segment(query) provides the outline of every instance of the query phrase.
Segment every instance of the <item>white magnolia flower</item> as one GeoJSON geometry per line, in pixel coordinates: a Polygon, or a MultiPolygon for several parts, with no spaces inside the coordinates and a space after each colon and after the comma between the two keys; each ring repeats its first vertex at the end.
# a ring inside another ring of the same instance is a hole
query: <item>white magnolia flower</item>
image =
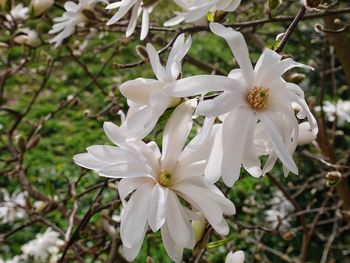
{"type": "Polygon", "coordinates": [[[291,157],[297,144],[298,134],[298,123],[292,107],[292,102],[299,104],[301,109],[297,114],[298,118],[308,118],[313,134],[317,133],[317,124],[304,99],[304,94],[300,87],[295,84],[284,81],[281,76],[289,69],[295,67],[307,67],[290,59],[284,59],[277,53],[269,49],[265,49],[254,69],[249,58],[249,52],[242,34],[230,28],[225,27],[217,23],[211,23],[210,28],[216,34],[225,38],[241,68],[231,71],[228,77],[207,75],[189,77],[168,85],[166,92],[173,96],[189,96],[197,94],[204,94],[211,91],[223,91],[220,95],[212,99],[200,102],[197,109],[197,113],[208,117],[219,116],[223,121],[222,127],[217,134],[205,173],[207,179],[211,182],[215,182],[222,176],[226,185],[232,186],[239,176],[242,163],[248,172],[254,176],[260,176],[271,169],[278,158],[280,159],[287,170],[297,174],[299,170],[291,157]],[[269,143],[274,147],[262,171],[259,156],[254,143],[254,135],[257,126],[262,126],[266,133],[269,143]]]}
{"type": "Polygon", "coordinates": [[[40,42],[37,32],[28,28],[24,28],[19,30],[15,33],[15,35],[13,39],[14,42],[20,45],[24,45],[33,46],[31,47],[37,46],[40,42]]]}
{"type": "Polygon", "coordinates": [[[203,19],[206,19],[208,12],[214,15],[216,11],[232,12],[237,9],[240,4],[241,0],[174,0],[175,3],[181,7],[185,11],[181,12],[175,12],[176,16],[164,24],[166,26],[172,26],[180,23],[184,21],[188,23],[203,21],[203,19]]]}
{"type": "Polygon", "coordinates": [[[35,262],[47,262],[48,258],[54,256],[58,254],[62,245],[64,245],[64,241],[59,238],[60,234],[58,232],[54,231],[49,227],[43,234],[37,234],[35,239],[24,245],[21,248],[24,255],[34,258],[35,262]]]}
{"type": "Polygon", "coordinates": [[[28,14],[29,8],[24,6],[21,2],[20,4],[16,5],[15,7],[11,9],[10,14],[8,14],[6,15],[6,19],[9,21],[14,21],[12,20],[19,21],[23,21],[27,19],[28,18],[28,14]]]}
{"type": "MultiPolygon", "coordinates": [[[[337,119],[337,125],[340,126],[344,126],[345,122],[350,122],[350,101],[344,101],[340,100],[335,104],[333,104],[333,103],[329,101],[325,101],[323,106],[323,110],[325,113],[327,117],[328,121],[333,122],[337,119]]],[[[319,112],[320,112],[322,107],[319,106],[315,107],[315,110],[319,112]]]]}
{"type": "Polygon", "coordinates": [[[225,261],[225,263],[244,263],[245,257],[245,255],[243,251],[241,250],[239,250],[233,253],[232,251],[227,254],[225,261]]]}
{"type": "Polygon", "coordinates": [[[25,205],[26,201],[25,200],[25,194],[22,192],[15,192],[11,195],[4,189],[1,190],[1,191],[3,195],[3,200],[0,204],[0,218],[2,223],[4,224],[13,222],[18,219],[24,218],[26,216],[25,205]]]}
{"type": "Polygon", "coordinates": [[[278,225],[281,228],[285,228],[290,226],[289,218],[287,216],[293,212],[295,211],[295,209],[291,202],[287,199],[281,191],[276,191],[273,198],[270,203],[271,207],[271,208],[265,211],[266,219],[266,221],[272,225],[275,229],[278,225]]]}
{"type": "Polygon", "coordinates": [[[54,19],[55,23],[49,33],[50,34],[58,34],[50,40],[50,43],[55,43],[55,47],[59,46],[65,38],[67,38],[73,34],[76,26],[86,22],[90,19],[84,14],[84,11],[92,11],[96,3],[101,2],[105,4],[109,4],[107,0],[80,0],[78,4],[71,1],[66,2],[64,6],[66,12],[60,17],[54,19]]]}
{"type": "Polygon", "coordinates": [[[32,12],[34,16],[39,16],[45,12],[53,6],[54,2],[54,0],[32,0],[30,6],[31,12],[32,12]]]}
{"type": "Polygon", "coordinates": [[[126,32],[126,36],[128,37],[134,33],[136,26],[138,17],[142,14],[142,24],[140,38],[141,40],[145,39],[148,34],[149,26],[149,16],[151,12],[152,12],[157,1],[147,0],[122,0],[115,3],[112,3],[107,6],[106,9],[119,9],[107,23],[107,25],[111,25],[116,23],[123,17],[131,10],[131,15],[128,26],[126,32]]]}
{"type": "Polygon", "coordinates": [[[192,107],[193,101],[187,101],[178,106],[172,114],[164,130],[162,149],[162,154],[154,141],[147,144],[138,139],[130,140],[120,133],[119,127],[109,123],[104,123],[104,129],[109,139],[120,147],[98,145],[87,148],[88,153],[79,154],[74,157],[75,163],[88,169],[93,169],[101,176],[113,178],[122,178],[118,186],[119,195],[125,206],[121,221],[120,233],[123,244],[125,257],[131,261],[136,257],[140,249],[146,232],[149,225],[154,232],[160,229],[164,245],[169,256],[176,262],[181,262],[183,248],[193,248],[195,244],[195,235],[189,220],[200,218],[194,212],[180,203],[179,197],[187,202],[195,212],[200,212],[219,234],[225,235],[229,233],[229,228],[223,217],[224,214],[231,215],[235,213],[235,206],[213,185],[208,185],[204,180],[203,174],[205,167],[205,161],[209,153],[214,135],[215,125],[212,134],[206,136],[206,143],[197,144],[201,139],[195,138],[183,149],[187,137],[192,127],[192,107]],[[132,195],[126,203],[126,197],[132,195]]]}
{"type": "Polygon", "coordinates": [[[188,51],[191,45],[191,38],[188,38],[185,42],[185,37],[182,33],[176,40],[170,53],[165,68],[161,65],[159,56],[153,45],[147,43],[147,50],[152,68],[158,80],[150,79],[140,78],[123,83],[120,87],[121,93],[128,99],[128,103],[130,107],[125,121],[123,124],[127,129],[125,131],[129,133],[129,137],[133,136],[143,139],[154,128],[159,118],[164,112],[168,108],[176,106],[180,101],[179,99],[168,95],[164,92],[164,87],[168,84],[176,81],[181,73],[181,66],[182,60],[188,51]]]}

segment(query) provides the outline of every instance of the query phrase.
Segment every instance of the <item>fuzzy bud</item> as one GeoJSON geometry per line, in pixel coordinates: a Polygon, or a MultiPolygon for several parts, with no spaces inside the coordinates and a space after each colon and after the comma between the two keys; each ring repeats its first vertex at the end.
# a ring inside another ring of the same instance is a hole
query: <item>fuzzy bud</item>
{"type": "Polygon", "coordinates": [[[54,2],[54,0],[32,0],[30,6],[30,10],[31,14],[35,17],[37,17],[41,15],[53,6],[54,2]]]}

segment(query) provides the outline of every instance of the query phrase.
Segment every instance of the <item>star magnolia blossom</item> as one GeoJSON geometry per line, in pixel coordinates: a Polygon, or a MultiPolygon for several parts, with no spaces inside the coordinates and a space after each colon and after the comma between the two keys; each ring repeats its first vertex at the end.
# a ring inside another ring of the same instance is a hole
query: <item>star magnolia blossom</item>
{"type": "Polygon", "coordinates": [[[25,194],[23,193],[19,193],[15,192],[11,195],[4,189],[1,190],[1,191],[3,195],[3,202],[0,202],[0,217],[1,221],[3,224],[10,223],[14,222],[15,220],[23,218],[26,216],[26,212],[24,208],[25,206],[25,194]]]}
{"type": "Polygon", "coordinates": [[[142,138],[149,134],[156,124],[159,118],[167,108],[175,106],[180,102],[179,98],[168,96],[164,91],[164,87],[168,84],[176,81],[180,75],[181,69],[181,61],[188,51],[191,45],[191,38],[188,38],[185,42],[185,37],[182,33],[176,40],[170,53],[165,68],[161,65],[159,56],[153,45],[147,43],[147,50],[152,68],[158,80],[150,79],[140,78],[123,83],[120,87],[121,93],[128,99],[128,103],[130,107],[125,121],[122,125],[127,127],[127,131],[131,137],[132,136],[142,138]]]}
{"type": "Polygon", "coordinates": [[[13,21],[14,20],[16,21],[25,20],[28,18],[28,14],[29,8],[24,6],[21,2],[20,4],[16,5],[15,7],[11,9],[10,14],[11,15],[6,15],[6,19],[9,21],[13,21]]]}
{"type": "Polygon", "coordinates": [[[22,246],[23,255],[30,257],[31,256],[34,258],[35,262],[47,262],[48,257],[56,255],[59,251],[59,247],[64,246],[64,241],[59,238],[60,234],[58,232],[54,231],[49,227],[43,234],[37,234],[35,239],[26,244],[22,246]]]}
{"type": "Polygon", "coordinates": [[[112,3],[105,8],[108,9],[114,9],[119,8],[112,18],[107,22],[107,25],[111,25],[116,23],[130,11],[128,10],[132,10],[131,16],[129,22],[126,32],[126,36],[128,37],[134,33],[136,26],[138,17],[142,14],[142,24],[140,38],[141,40],[145,39],[148,34],[149,26],[149,16],[153,9],[157,1],[158,0],[123,0],[115,3],[112,3]]]}
{"type": "Polygon", "coordinates": [[[291,103],[296,103],[301,107],[297,115],[298,119],[307,117],[314,135],[318,132],[316,121],[305,102],[303,91],[295,84],[284,81],[281,76],[289,69],[295,67],[308,67],[289,59],[284,59],[277,53],[269,49],[265,49],[254,69],[249,59],[249,52],[242,34],[230,28],[225,27],[217,23],[210,23],[210,29],[216,34],[225,38],[241,68],[231,71],[228,77],[220,76],[196,76],[182,79],[168,86],[165,90],[169,95],[183,97],[198,94],[204,94],[211,91],[223,91],[220,95],[213,99],[200,102],[197,109],[197,113],[208,117],[219,116],[223,122],[222,127],[217,134],[211,154],[206,168],[205,175],[210,182],[215,182],[222,176],[226,186],[232,186],[239,176],[241,163],[251,175],[258,177],[271,169],[278,158],[281,160],[286,170],[298,174],[298,169],[292,157],[298,140],[298,123],[291,103]],[[254,136],[257,126],[261,126],[266,132],[269,143],[274,147],[262,171],[258,153],[254,142],[254,136]]]}
{"type": "Polygon", "coordinates": [[[153,142],[146,144],[139,140],[129,140],[120,133],[119,127],[109,123],[105,123],[104,128],[109,139],[120,147],[106,146],[93,146],[87,148],[88,153],[79,154],[74,157],[75,163],[83,167],[94,170],[101,176],[113,178],[123,178],[118,185],[119,195],[125,206],[121,221],[120,233],[125,257],[130,261],[134,260],[140,250],[146,232],[149,225],[154,232],[160,229],[165,248],[169,256],[176,262],[181,262],[183,248],[193,248],[195,244],[195,233],[189,221],[200,217],[194,212],[200,212],[219,234],[225,235],[229,233],[229,228],[222,214],[231,215],[235,213],[235,206],[213,185],[209,185],[204,180],[205,161],[209,153],[214,135],[215,125],[212,133],[207,138],[206,143],[199,145],[197,136],[183,149],[187,137],[192,127],[192,107],[193,101],[187,101],[178,106],[172,114],[164,130],[162,146],[163,150],[161,154],[157,145],[153,142]],[[194,211],[182,205],[178,196],[187,202],[194,211]],[[126,197],[131,194],[130,198],[126,203],[126,197]]]}
{"type": "Polygon", "coordinates": [[[66,12],[60,17],[54,19],[55,23],[49,33],[50,34],[58,34],[48,42],[55,43],[55,47],[59,46],[65,38],[67,38],[73,34],[77,25],[87,22],[90,19],[82,12],[85,10],[93,10],[94,5],[99,2],[106,4],[108,4],[108,0],[80,0],[78,4],[71,1],[66,2],[64,6],[66,12]]]}
{"type": "Polygon", "coordinates": [[[237,9],[240,4],[241,0],[174,0],[175,3],[185,10],[182,12],[175,12],[176,16],[164,24],[166,26],[172,26],[180,23],[184,21],[187,23],[196,22],[200,21],[207,16],[208,13],[215,14],[216,11],[232,12],[237,9]]]}

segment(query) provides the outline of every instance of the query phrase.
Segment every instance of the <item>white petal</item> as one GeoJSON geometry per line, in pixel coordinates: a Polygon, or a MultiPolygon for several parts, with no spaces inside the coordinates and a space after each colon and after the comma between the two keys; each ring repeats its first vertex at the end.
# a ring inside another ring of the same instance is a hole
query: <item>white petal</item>
{"type": "Polygon", "coordinates": [[[298,169],[291,155],[286,147],[286,146],[282,140],[281,135],[278,131],[274,122],[271,118],[267,112],[266,113],[262,113],[258,115],[258,116],[266,130],[267,130],[269,138],[279,158],[282,162],[284,166],[286,166],[289,170],[295,174],[298,174],[298,169]]]}
{"type": "Polygon", "coordinates": [[[169,119],[164,131],[162,147],[163,147],[162,154],[161,164],[162,168],[168,171],[172,171],[176,163],[183,148],[188,135],[192,127],[192,115],[193,109],[191,103],[188,101],[179,105],[174,111],[169,119]]]}
{"type": "Polygon", "coordinates": [[[169,191],[168,198],[168,208],[166,211],[166,217],[168,229],[170,234],[172,238],[178,246],[192,249],[195,245],[194,238],[194,232],[189,220],[185,215],[183,211],[182,207],[178,199],[173,191],[169,191]]]}
{"type": "Polygon", "coordinates": [[[218,169],[218,164],[219,166],[222,162],[223,154],[223,148],[222,143],[223,139],[222,134],[222,125],[220,125],[214,139],[213,146],[210,154],[208,159],[204,174],[205,174],[205,178],[208,182],[213,184],[214,183],[218,181],[221,176],[221,169],[218,169]]]}
{"type": "Polygon", "coordinates": [[[244,88],[241,83],[235,80],[228,78],[224,76],[212,75],[198,75],[196,76],[184,78],[174,82],[168,84],[164,89],[166,93],[172,96],[179,97],[187,97],[195,95],[203,94],[207,93],[211,91],[225,91],[223,90],[232,91],[238,89],[243,90],[244,88]]]}
{"type": "Polygon", "coordinates": [[[98,170],[99,175],[104,177],[115,178],[124,178],[145,177],[151,177],[155,174],[154,173],[150,166],[142,162],[122,162],[124,163],[120,163],[108,165],[104,166],[98,170]]]}
{"type": "Polygon", "coordinates": [[[89,153],[95,158],[106,163],[111,164],[126,161],[141,161],[140,156],[135,153],[119,148],[114,146],[104,145],[95,145],[87,148],[88,153],[89,153]]]}
{"type": "Polygon", "coordinates": [[[167,253],[172,260],[177,263],[180,263],[182,259],[183,252],[183,248],[178,246],[172,238],[169,232],[168,228],[166,224],[165,223],[161,229],[161,234],[163,243],[167,253]]]}
{"type": "Polygon", "coordinates": [[[249,109],[244,108],[240,108],[229,114],[225,119],[223,123],[222,132],[223,132],[222,137],[223,156],[221,165],[221,169],[222,177],[224,182],[228,187],[232,187],[235,181],[239,178],[241,165],[243,158],[244,150],[247,144],[248,143],[254,143],[252,142],[247,142],[247,138],[248,132],[252,124],[254,112],[249,109]]]}
{"type": "Polygon", "coordinates": [[[148,221],[150,226],[153,231],[154,232],[158,231],[162,226],[164,223],[166,219],[166,214],[168,203],[168,196],[169,188],[156,184],[156,185],[153,189],[151,198],[150,203],[150,207],[148,217],[148,221]]]}
{"type": "Polygon", "coordinates": [[[132,195],[125,208],[122,216],[121,223],[120,232],[123,243],[125,247],[131,248],[139,244],[143,240],[145,232],[145,228],[147,224],[147,220],[150,200],[152,188],[147,185],[143,186],[145,187],[140,188],[132,195]]]}
{"type": "Polygon", "coordinates": [[[157,90],[161,90],[165,85],[164,83],[157,80],[149,79],[140,78],[133,80],[124,82],[120,87],[120,91],[127,99],[132,101],[138,104],[146,105],[150,105],[149,104],[150,97],[153,92],[157,90]]]}
{"type": "Polygon", "coordinates": [[[141,29],[140,40],[144,40],[147,37],[149,28],[149,13],[148,9],[144,9],[143,11],[142,18],[142,25],[141,29]]]}
{"type": "Polygon", "coordinates": [[[157,78],[159,80],[163,82],[168,82],[169,80],[168,75],[163,66],[161,65],[160,60],[158,53],[152,44],[148,43],[146,46],[146,47],[150,61],[153,71],[157,78]]]}
{"type": "Polygon", "coordinates": [[[131,193],[138,188],[139,188],[144,184],[155,184],[155,180],[151,178],[145,177],[136,177],[134,178],[125,178],[121,180],[118,184],[118,190],[119,196],[123,203],[124,203],[127,196],[131,193]]]}
{"type": "Polygon", "coordinates": [[[212,22],[209,26],[212,32],[217,35],[222,37],[226,40],[230,47],[234,56],[242,71],[242,73],[246,81],[247,86],[251,86],[254,79],[255,74],[249,57],[249,52],[244,38],[241,33],[230,28],[225,27],[221,24],[212,22]]]}
{"type": "Polygon", "coordinates": [[[243,98],[243,93],[238,90],[236,91],[238,92],[225,92],[221,94],[213,99],[207,100],[205,100],[199,103],[196,111],[196,115],[203,115],[207,117],[216,117],[223,114],[245,105],[247,104],[244,97],[243,98]]]}
{"type": "Polygon", "coordinates": [[[141,4],[141,0],[139,0],[134,6],[132,10],[132,12],[127,29],[126,30],[126,37],[128,37],[134,33],[136,26],[138,15],[139,9],[141,4]]]}
{"type": "Polygon", "coordinates": [[[98,160],[88,153],[82,153],[74,156],[73,159],[75,163],[76,164],[84,168],[93,170],[97,170],[102,167],[106,165],[106,163],[102,161],[98,160]]]}
{"type": "Polygon", "coordinates": [[[125,145],[127,138],[127,133],[126,135],[125,130],[122,129],[118,126],[110,122],[104,122],[103,128],[106,135],[113,143],[120,146],[125,145]]]}

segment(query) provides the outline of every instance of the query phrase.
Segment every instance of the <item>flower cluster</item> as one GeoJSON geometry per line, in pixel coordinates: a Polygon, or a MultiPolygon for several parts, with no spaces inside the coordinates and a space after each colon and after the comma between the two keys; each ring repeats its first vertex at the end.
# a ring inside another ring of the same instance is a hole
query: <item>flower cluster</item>
{"type": "MultiPolygon", "coordinates": [[[[154,233],[160,229],[163,243],[169,256],[176,262],[181,261],[184,248],[194,248],[196,241],[196,223],[205,220],[221,235],[226,235],[230,231],[223,215],[234,215],[235,207],[214,184],[222,177],[226,185],[231,187],[239,177],[242,166],[254,177],[259,177],[270,171],[278,159],[283,163],[285,176],[290,172],[298,175],[298,169],[292,157],[297,145],[312,142],[317,132],[317,124],[305,101],[303,92],[299,86],[285,81],[281,76],[289,69],[295,67],[310,68],[291,59],[282,59],[282,56],[266,48],[253,69],[243,34],[214,22],[209,25],[213,33],[225,39],[230,47],[240,68],[232,70],[228,76],[203,75],[180,78],[182,61],[191,46],[191,38],[185,39],[184,34],[179,35],[170,51],[166,65],[162,65],[157,51],[152,44],[148,44],[146,49],[150,63],[157,79],[140,78],[123,83],[120,87],[120,91],[128,100],[129,110],[120,126],[107,122],[103,126],[107,136],[116,146],[98,145],[87,147],[87,152],[74,156],[74,160],[77,165],[93,170],[103,177],[122,179],[118,185],[119,196],[124,206],[120,231],[125,257],[130,261],[134,260],[139,252],[145,235],[149,227],[154,233]],[[165,110],[174,108],[163,132],[162,151],[154,141],[146,143],[142,140],[153,130],[165,110]],[[201,130],[190,142],[185,144],[193,123],[193,116],[205,116],[201,130]],[[267,162],[262,166],[260,156],[267,156],[267,162]],[[299,124],[297,120],[305,118],[306,122],[299,124]],[[210,97],[205,95],[211,91],[210,97]]],[[[239,254],[240,263],[245,257],[239,254]]],[[[222,1],[212,1],[214,6],[222,1]]],[[[119,11],[126,6],[120,4],[119,11]]]]}

